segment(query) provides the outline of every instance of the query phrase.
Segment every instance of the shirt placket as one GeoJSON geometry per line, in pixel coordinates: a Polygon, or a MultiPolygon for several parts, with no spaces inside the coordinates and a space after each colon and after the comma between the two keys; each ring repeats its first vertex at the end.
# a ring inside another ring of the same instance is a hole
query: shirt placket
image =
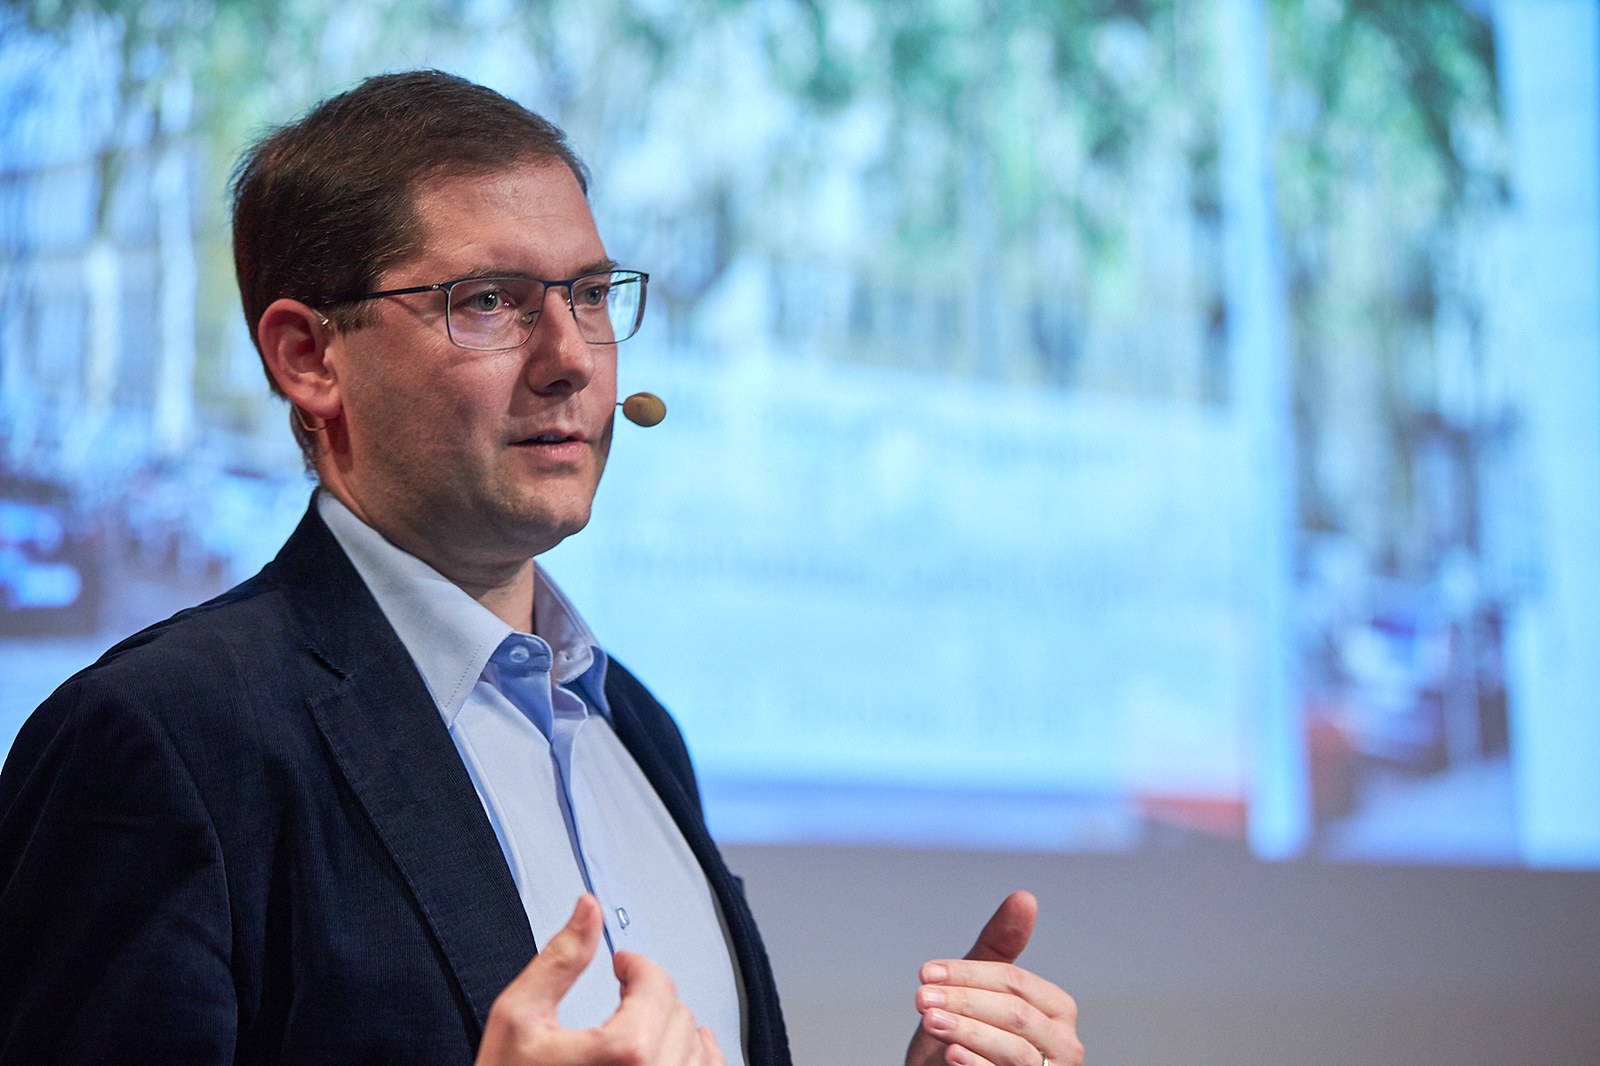
{"type": "MultiPolygon", "coordinates": [[[[557,798],[577,868],[588,892],[603,900],[599,886],[595,885],[584,850],[580,819],[573,803],[573,755],[578,736],[588,717],[588,707],[579,696],[552,682],[552,654],[549,646],[539,637],[516,633],[507,636],[491,660],[499,667],[500,687],[509,700],[531,720],[548,741],[558,783],[557,798]]],[[[614,952],[613,922],[626,926],[625,910],[614,914],[604,910],[604,930],[608,948],[614,952]]]]}

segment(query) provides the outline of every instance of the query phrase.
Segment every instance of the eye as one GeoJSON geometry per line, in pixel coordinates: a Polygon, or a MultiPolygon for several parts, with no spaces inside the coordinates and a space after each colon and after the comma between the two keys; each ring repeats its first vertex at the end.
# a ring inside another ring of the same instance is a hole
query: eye
{"type": "Polygon", "coordinates": [[[514,310],[518,302],[516,298],[501,282],[485,281],[456,285],[452,293],[452,309],[466,313],[485,315],[495,315],[514,310]]]}
{"type": "Polygon", "coordinates": [[[591,278],[574,283],[573,301],[576,305],[586,307],[600,307],[606,304],[611,286],[608,278],[591,278]]]}

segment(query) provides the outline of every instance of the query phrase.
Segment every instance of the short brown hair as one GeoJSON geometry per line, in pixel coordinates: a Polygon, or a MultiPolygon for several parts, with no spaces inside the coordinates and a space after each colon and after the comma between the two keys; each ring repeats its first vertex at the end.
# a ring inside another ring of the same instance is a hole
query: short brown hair
{"type": "MultiPolygon", "coordinates": [[[[424,180],[500,170],[541,157],[567,165],[587,194],[588,173],[562,131],[550,122],[495,91],[439,70],[423,70],[375,76],[317,106],[300,120],[272,131],[243,154],[231,180],[235,266],[244,312],[253,341],[262,314],[273,301],[287,297],[315,306],[342,296],[371,290],[386,268],[414,253],[422,239],[415,211],[416,190],[424,180]]],[[[328,316],[343,328],[357,328],[370,311],[362,304],[330,308],[328,316]]],[[[268,373],[273,392],[283,395],[268,373]]]]}

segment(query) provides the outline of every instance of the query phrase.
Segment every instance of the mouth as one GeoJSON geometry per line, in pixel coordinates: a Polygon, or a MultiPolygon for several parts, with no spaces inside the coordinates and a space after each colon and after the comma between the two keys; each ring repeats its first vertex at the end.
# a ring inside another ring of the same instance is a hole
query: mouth
{"type": "Polygon", "coordinates": [[[536,434],[513,442],[514,446],[525,447],[548,447],[572,444],[583,444],[587,442],[587,438],[584,434],[574,431],[553,430],[536,434]]]}

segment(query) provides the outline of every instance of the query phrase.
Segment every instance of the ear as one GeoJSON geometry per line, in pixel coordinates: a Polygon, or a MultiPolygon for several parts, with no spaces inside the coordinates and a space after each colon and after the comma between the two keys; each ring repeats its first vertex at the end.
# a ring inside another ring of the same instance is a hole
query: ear
{"type": "Polygon", "coordinates": [[[342,409],[342,394],[329,350],[338,340],[337,332],[319,312],[300,301],[284,298],[274,302],[265,309],[258,323],[257,336],[263,359],[274,380],[292,403],[317,424],[325,424],[339,415],[342,409]]]}

